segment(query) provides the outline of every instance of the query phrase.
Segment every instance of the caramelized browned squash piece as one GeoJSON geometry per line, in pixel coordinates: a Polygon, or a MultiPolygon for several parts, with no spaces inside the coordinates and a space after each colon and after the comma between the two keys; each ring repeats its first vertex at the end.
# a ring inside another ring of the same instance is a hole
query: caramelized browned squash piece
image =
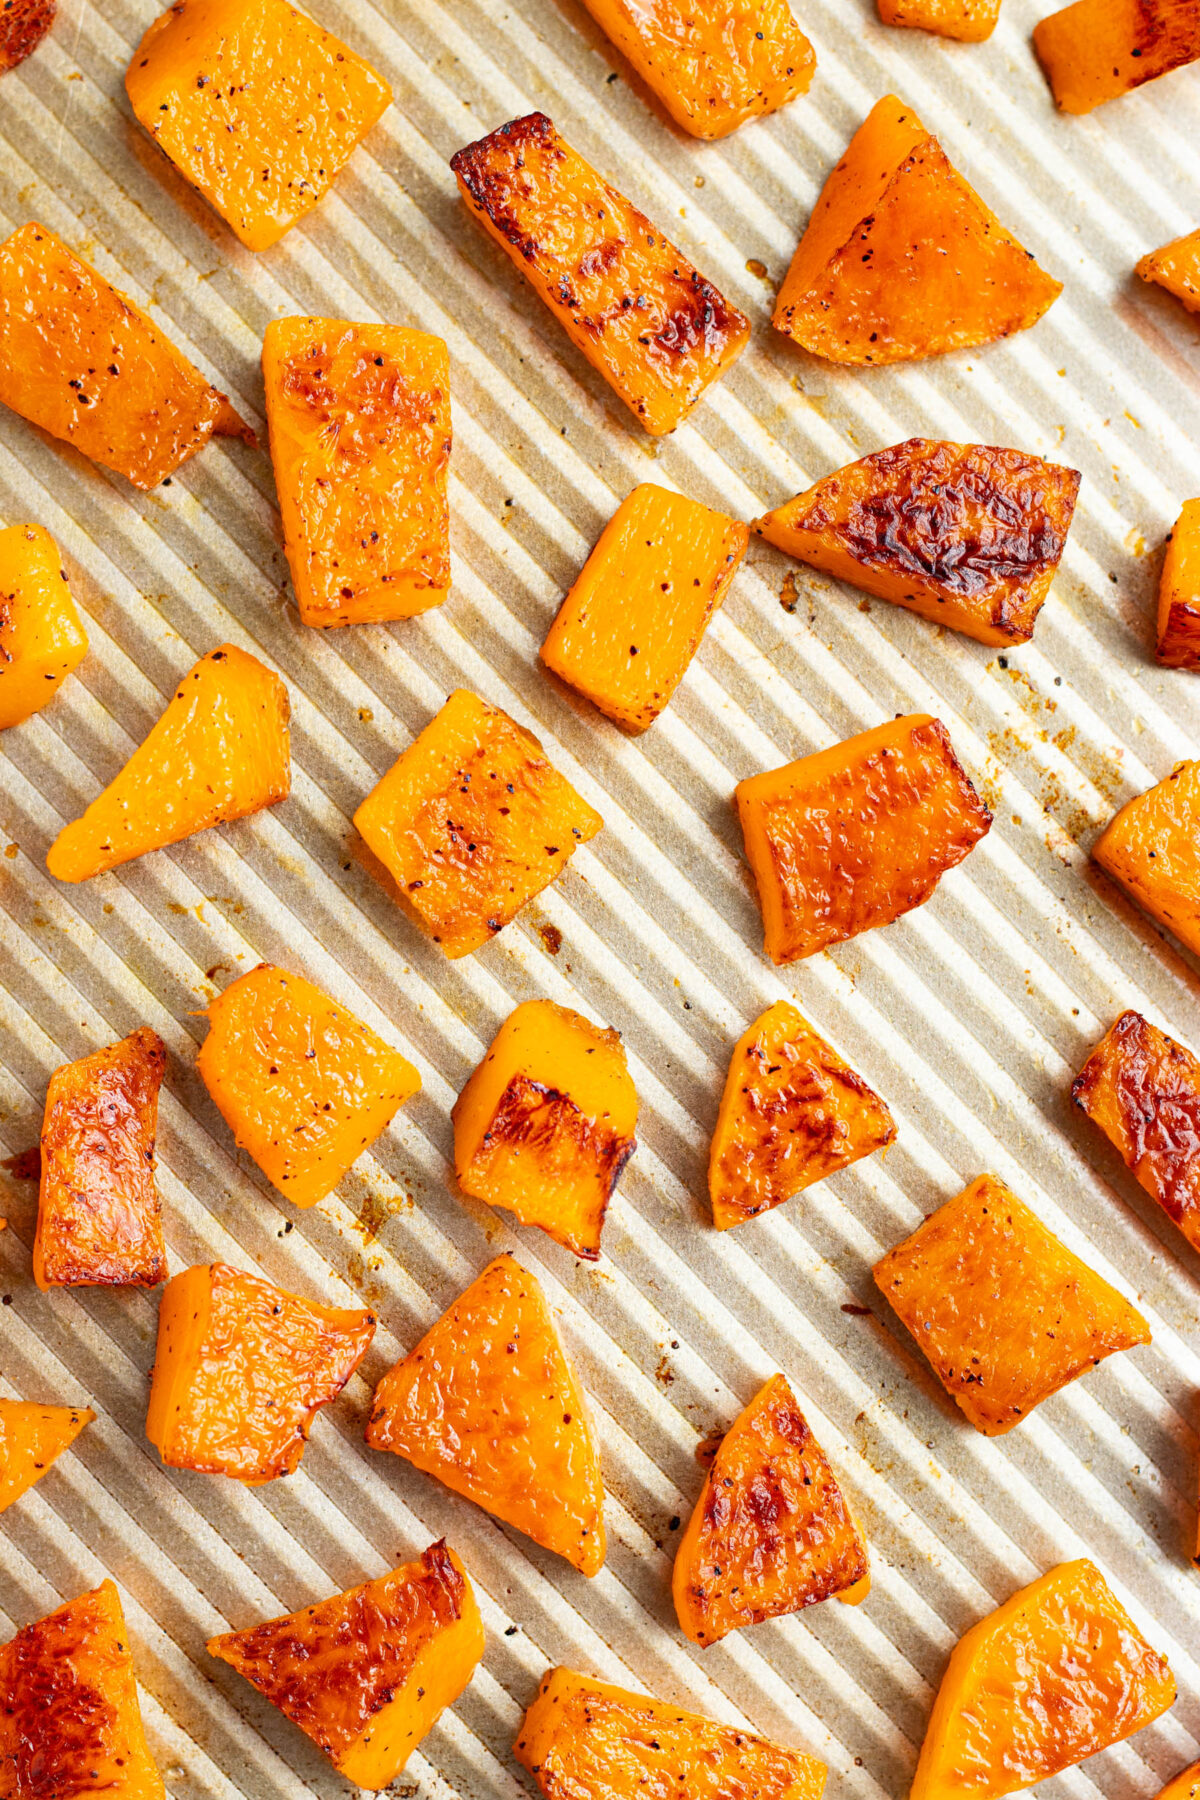
{"type": "Polygon", "coordinates": [[[1091,852],[1096,861],[1154,918],[1193,951],[1200,954],[1200,760],[1180,763],[1166,779],[1120,808],[1091,852]]]}
{"type": "MultiPolygon", "coordinates": [[[[0,1513],[38,1482],[43,1474],[96,1416],[92,1409],[39,1404],[0,1398],[0,1513]]],[[[3,1789],[4,1769],[0,1761],[0,1793],[3,1789]]]]}
{"type": "Polygon", "coordinates": [[[295,1613],[209,1640],[209,1653],[234,1667],[327,1755],[339,1773],[358,1787],[377,1791],[390,1785],[439,1716],[464,1690],[484,1652],[484,1631],[471,1584],[458,1558],[439,1540],[416,1559],[380,1577],[295,1613]]]}
{"type": "Polygon", "coordinates": [[[5,0],[0,9],[0,73],[18,66],[38,47],[53,25],[57,11],[57,0],[5,0]]]}
{"type": "Polygon", "coordinates": [[[954,167],[913,111],[892,95],[878,102],[825,184],[777,299],[773,325],[813,354],[843,365],[876,365],[928,357],[988,343],[1032,326],[1059,295],[1061,287],[1005,229],[954,167]]]}
{"type": "Polygon", "coordinates": [[[929,33],[964,42],[981,42],[990,37],[998,22],[1001,0],[878,0],[879,17],[884,24],[900,27],[921,29],[929,33]]]}
{"type": "Polygon", "coordinates": [[[1165,667],[1200,670],[1200,502],[1199,498],[1185,502],[1181,515],[1169,538],[1160,581],[1157,620],[1157,660],[1165,667]]]}
{"type": "Polygon", "coordinates": [[[1142,258],[1137,265],[1137,273],[1144,280],[1161,286],[1181,301],[1189,311],[1200,312],[1200,228],[1177,239],[1142,258]]]}
{"type": "Polygon", "coordinates": [[[1040,21],[1033,31],[1034,46],[1059,107],[1067,113],[1082,114],[1200,58],[1200,13],[1194,0],[1078,0],[1040,21]]]}
{"type": "Polygon", "coordinates": [[[827,574],[989,645],[1017,645],[1029,640],[1063,554],[1081,478],[1078,472],[1016,450],[915,438],[845,466],[753,524],[753,529],[779,548],[827,574]]]}
{"type": "Polygon", "coordinates": [[[408,1354],[383,1378],[376,1391],[365,1439],[373,1448],[395,1452],[591,1576],[602,1567],[606,1549],[599,1454],[582,1389],[568,1360],[544,1294],[535,1277],[504,1254],[490,1265],[408,1354]]]}
{"type": "Polygon", "coordinates": [[[652,435],[672,431],[741,353],[749,339],[750,321],[689,263],[659,229],[558,136],[550,119],[539,111],[510,122],[457,152],[450,162],[464,200],[488,234],[510,256],[576,345],[652,435]]]}
{"type": "Polygon", "coordinates": [[[1120,1293],[1062,1244],[1006,1185],[993,1175],[983,1175],[943,1206],[875,1266],[876,1282],[952,1397],[978,1431],[995,1436],[1011,1430],[1038,1405],[1107,1356],[1150,1341],[1148,1323],[1120,1293]]]}
{"type": "Polygon", "coordinates": [[[87,638],[74,603],[59,551],[49,533],[38,525],[16,525],[0,531],[0,730],[20,723],[47,704],[87,651],[87,638]]]}
{"type": "Polygon", "coordinates": [[[766,953],[778,964],[790,962],[890,922],[929,899],[942,875],[959,863],[990,828],[992,818],[961,767],[943,723],[925,714],[897,719],[783,767],[741,781],[734,795],[763,917],[766,953]]]}

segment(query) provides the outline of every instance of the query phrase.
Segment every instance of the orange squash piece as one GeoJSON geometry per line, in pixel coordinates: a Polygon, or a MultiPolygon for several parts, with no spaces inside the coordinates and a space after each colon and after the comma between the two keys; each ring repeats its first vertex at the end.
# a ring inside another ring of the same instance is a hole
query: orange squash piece
{"type": "Polygon", "coordinates": [[[899,718],[785,766],[741,781],[735,791],[735,801],[763,916],[766,954],[778,964],[787,963],[892,921],[929,899],[942,875],[957,865],[991,827],[991,816],[960,765],[943,724],[926,714],[899,718]]]}
{"type": "Polygon", "coordinates": [[[1200,953],[1200,857],[1196,851],[1200,829],[1200,760],[1180,763],[1167,778],[1120,809],[1093,848],[1092,856],[1142,908],[1192,950],[1200,953]]]}
{"type": "Polygon", "coordinates": [[[251,1273],[218,1263],[196,1266],[174,1277],[163,1292],[146,1427],[147,1435],[167,1465],[258,1484],[292,1472],[299,1464],[316,1413],[340,1393],[370,1345],[377,1321],[369,1310],[326,1307],[285,1291],[251,1273]]]}
{"type": "Polygon", "coordinates": [[[463,199],[490,237],[509,255],[576,345],[653,436],[672,431],[741,354],[750,337],[750,321],[708,282],[638,209],[560,138],[548,116],[538,112],[513,120],[456,153],[451,162],[463,199]]]}
{"type": "MultiPolygon", "coordinates": [[[[50,1406],[0,1398],[0,1514],[34,1485],[57,1458],[95,1418],[93,1409],[50,1406]]],[[[3,1784],[3,1768],[0,1764],[0,1792],[3,1784]]]]}
{"type": "Polygon", "coordinates": [[[1160,1790],[1157,1800],[1200,1800],[1200,1762],[1192,1764],[1169,1782],[1160,1790]]]}
{"type": "Polygon", "coordinates": [[[952,166],[940,146],[911,109],[893,95],[878,101],[824,186],[777,298],[773,325],[807,351],[833,362],[861,366],[924,358],[987,343],[1033,326],[1061,292],[1061,284],[1041,270],[952,166]]]}
{"type": "Polygon", "coordinates": [[[210,1094],[237,1141],[281,1193],[300,1207],[310,1207],[331,1192],[360,1154],[385,1129],[397,1109],[421,1088],[417,1069],[349,1011],[305,979],[265,962],[233,982],[207,1009],[210,1031],[198,1054],[198,1069],[210,1094]]]}
{"type": "Polygon", "coordinates": [[[77,819],[62,829],[47,855],[47,870],[58,880],[76,883],[218,824],[236,821],[288,797],[291,782],[288,695],[283,681],[254,656],[227,643],[201,658],[181,681],[166,709],[120,772],[77,819]]]}
{"type": "Polygon", "coordinates": [[[464,1193],[513,1211],[522,1225],[538,1226],[581,1258],[596,1260],[607,1206],[619,1177],[634,1150],[638,1100],[618,1033],[549,1000],[524,1002],[509,1015],[453,1107],[455,1172],[464,1193]]]}
{"type": "Polygon", "coordinates": [[[1001,0],[878,0],[878,12],[882,23],[893,26],[918,29],[954,40],[966,42],[981,42],[991,37],[999,18],[1001,0]]]}
{"type": "Polygon", "coordinates": [[[53,25],[57,11],[57,0],[8,0],[0,11],[0,73],[6,72],[20,64],[38,47],[53,25]]]}
{"type": "Polygon", "coordinates": [[[732,1056],[710,1151],[709,1188],[715,1228],[724,1230],[780,1205],[814,1183],[893,1142],[897,1131],[887,1106],[790,1003],[780,1001],[769,1007],[739,1039],[732,1056]]]}
{"type": "Polygon", "coordinates": [[[1200,17],[1193,0],[1077,0],[1038,23],[1033,32],[1033,44],[1060,110],[1074,114],[1082,114],[1200,58],[1200,17]]]}
{"type": "Polygon", "coordinates": [[[214,436],[238,436],[253,444],[256,438],[228,401],[173,344],[163,337],[153,321],[43,226],[30,222],[0,244],[0,401],[36,426],[125,477],[136,487],[151,490],[214,436]]]}
{"type": "Polygon", "coordinates": [[[722,603],[749,543],[746,525],[654,484],[641,484],[620,504],[566,597],[540,651],[544,664],[631,735],[645,731],[668,705],[698,648],[712,615],[722,603]]]}
{"type": "Polygon", "coordinates": [[[1090,1559],[1059,1564],[967,1631],[952,1654],[937,1697],[910,1792],[910,1800],[992,1800],[1037,1784],[1152,1723],[1175,1701],[1176,1685],[1166,1660],[1149,1645],[1090,1559]]]}
{"type": "Polygon", "coordinates": [[[1157,661],[1165,667],[1200,670],[1200,498],[1185,502],[1181,515],[1169,538],[1160,581],[1157,620],[1157,661]]]}
{"type": "Polygon", "coordinates": [[[412,922],[454,959],[477,950],[515,917],[519,910],[559,875],[578,846],[599,832],[604,821],[549,762],[538,740],[501,710],[460,688],[366,797],[354,815],[354,825],[395,884],[394,896],[412,922]]]}
{"type": "Polygon", "coordinates": [[[458,1558],[439,1540],[416,1559],[380,1577],[295,1613],[210,1639],[207,1650],[241,1674],[327,1755],[339,1773],[356,1786],[376,1791],[390,1785],[439,1716],[464,1690],[484,1652],[484,1630],[471,1584],[458,1558]]]}
{"type": "Polygon", "coordinates": [[[1137,273],[1144,280],[1161,286],[1181,301],[1189,311],[1200,312],[1200,228],[1177,239],[1142,258],[1137,265],[1137,273]]]}
{"type": "Polygon", "coordinates": [[[133,112],[169,159],[252,251],[267,249],[319,203],[342,167],[391,102],[391,88],[375,69],[287,0],[177,0],[146,30],[124,80],[133,112]]]}
{"type": "Polygon", "coordinates": [[[986,1173],[935,1212],[907,1239],[882,1258],[873,1271],[878,1286],[929,1361],[940,1382],[976,1428],[988,1436],[1007,1433],[1041,1403],[1105,1357],[1151,1340],[1146,1320],[1123,1296],[1057,1239],[1003,1181],[986,1173]]]}
{"type": "Polygon", "coordinates": [[[1081,479],[1079,472],[1015,450],[914,438],[844,467],[753,523],[753,529],[779,548],[818,569],[864,591],[990,645],[1015,645],[1029,641],[1063,554],[1081,479]]]}
{"type": "Polygon", "coordinates": [[[39,1288],[81,1285],[158,1285],[166,1276],[166,1256],[154,1160],[158,1099],[166,1061],[165,1046],[154,1031],[141,1026],[126,1038],[56,1070],[49,1084],[42,1129],[39,1207],[33,1251],[33,1273],[39,1288]]]}
{"type": "Polygon", "coordinates": [[[393,1451],[592,1577],[603,1564],[606,1547],[599,1453],[584,1397],[538,1281],[507,1254],[495,1259],[410,1352],[378,1383],[365,1439],[374,1449],[393,1451]]]}
{"type": "Polygon", "coordinates": [[[19,724],[46,705],[87,652],[87,641],[54,540],[42,526],[19,524],[0,531],[0,730],[19,724]]]}
{"type": "Polygon", "coordinates": [[[319,318],[288,318],[267,323],[263,347],[263,368],[271,449],[287,555],[301,617],[309,626],[333,626],[409,618],[443,602],[450,586],[448,471],[451,444],[449,358],[445,342],[430,334],[389,325],[357,324],[319,318]]]}

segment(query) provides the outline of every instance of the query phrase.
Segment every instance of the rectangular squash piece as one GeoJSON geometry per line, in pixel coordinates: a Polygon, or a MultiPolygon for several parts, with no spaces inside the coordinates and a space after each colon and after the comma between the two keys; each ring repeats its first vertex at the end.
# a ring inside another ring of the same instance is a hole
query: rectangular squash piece
{"type": "Polygon", "coordinates": [[[87,638],[74,603],[60,553],[51,535],[42,526],[27,524],[0,529],[0,730],[19,724],[46,705],[87,652],[87,638]]]}
{"type": "Polygon", "coordinates": [[[1161,286],[1179,300],[1190,312],[1200,312],[1200,228],[1184,235],[1142,258],[1137,265],[1137,273],[1144,280],[1161,286]]]}
{"type": "MultiPolygon", "coordinates": [[[[1185,502],[1179,519],[1169,537],[1160,580],[1157,620],[1156,656],[1159,663],[1165,667],[1200,670],[1200,498],[1185,502]]],[[[1198,285],[1197,296],[1200,305],[1200,289],[1198,285]]]]}
{"type": "Polygon", "coordinates": [[[1200,954],[1200,759],[1179,764],[1168,777],[1121,808],[1093,848],[1092,856],[1142,908],[1190,949],[1200,954]]]}
{"type": "Polygon", "coordinates": [[[1033,44],[1060,110],[1080,115],[1200,58],[1200,11],[1193,0],[1077,0],[1038,23],[1033,32],[1033,44]]]}
{"type": "Polygon", "coordinates": [[[318,318],[289,318],[268,322],[263,340],[263,369],[271,450],[288,560],[301,617],[310,626],[332,626],[409,618],[443,602],[450,585],[448,471],[451,441],[449,359],[445,342],[430,334],[388,325],[357,324],[318,318]]]}
{"type": "Polygon", "coordinates": [[[954,40],[966,42],[981,42],[990,37],[998,22],[1001,0],[878,0],[878,12],[882,23],[897,27],[918,29],[954,40]]]}
{"type": "Polygon", "coordinates": [[[549,117],[539,112],[514,120],[457,152],[450,162],[465,202],[488,234],[507,252],[573,341],[652,435],[672,431],[740,354],[749,339],[750,321],[718,292],[638,209],[560,138],[549,117]]]}

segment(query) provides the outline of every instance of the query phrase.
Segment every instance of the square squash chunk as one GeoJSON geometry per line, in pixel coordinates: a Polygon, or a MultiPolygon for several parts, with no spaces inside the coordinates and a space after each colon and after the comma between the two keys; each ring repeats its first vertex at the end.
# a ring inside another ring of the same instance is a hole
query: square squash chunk
{"type": "Polygon", "coordinates": [[[1200,759],[1179,764],[1168,777],[1121,808],[1093,848],[1093,857],[1148,913],[1190,949],[1200,954],[1200,862],[1196,846],[1200,831],[1200,759]]]}
{"type": "Polygon", "coordinates": [[[0,730],[20,723],[45,706],[87,651],[87,638],[74,603],[59,550],[49,533],[38,525],[15,525],[0,531],[0,730]]]}

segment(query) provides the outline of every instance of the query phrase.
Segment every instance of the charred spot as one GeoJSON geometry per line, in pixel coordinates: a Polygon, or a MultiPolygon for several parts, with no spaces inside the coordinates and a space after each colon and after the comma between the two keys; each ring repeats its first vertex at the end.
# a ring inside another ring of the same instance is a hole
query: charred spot
{"type": "Polygon", "coordinates": [[[0,8],[0,71],[12,69],[26,59],[38,46],[49,31],[55,19],[57,8],[56,0],[7,0],[7,4],[0,8]]]}
{"type": "Polygon", "coordinates": [[[1200,1059],[1133,1010],[1122,1014],[1071,1086],[1072,1100],[1100,1126],[1138,1179],[1177,1224],[1182,1224],[1200,1209],[1200,1059]]]}
{"type": "Polygon", "coordinates": [[[1179,0],[1135,0],[1131,52],[1132,67],[1125,73],[1128,86],[1133,88],[1200,57],[1200,20],[1193,5],[1179,4],[1179,0]]]}
{"type": "Polygon", "coordinates": [[[451,158],[450,167],[476,207],[486,215],[498,233],[528,261],[535,261],[541,249],[537,238],[526,229],[517,213],[521,203],[529,198],[531,162],[535,167],[564,160],[565,153],[551,120],[539,111],[508,122],[487,136],[465,146],[451,158]]]}

